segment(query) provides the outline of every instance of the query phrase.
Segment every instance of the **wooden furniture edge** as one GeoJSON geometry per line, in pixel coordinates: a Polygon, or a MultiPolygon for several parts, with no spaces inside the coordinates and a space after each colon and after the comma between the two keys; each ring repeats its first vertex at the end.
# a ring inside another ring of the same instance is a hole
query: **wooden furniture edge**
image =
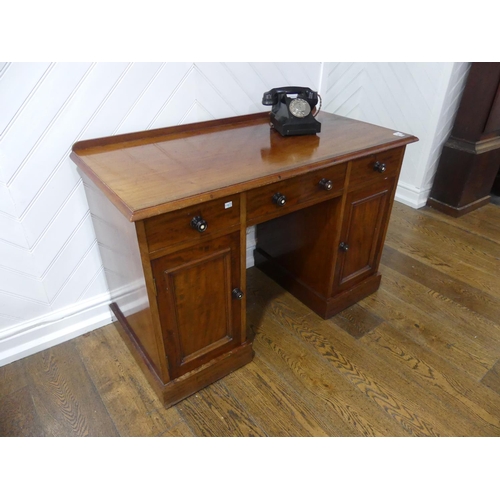
{"type": "Polygon", "coordinates": [[[132,329],[116,304],[111,302],[110,307],[117,320],[114,324],[130,352],[142,369],[142,372],[166,408],[171,406],[200,390],[210,384],[226,376],[237,369],[252,361],[254,354],[252,343],[247,341],[240,346],[225,353],[196,369],[176,379],[170,381],[165,384],[161,381],[148,359],[143,352],[132,329]]]}
{"type": "MultiPolygon", "coordinates": [[[[391,149],[401,147],[419,140],[411,134],[394,140],[390,139],[383,143],[360,150],[350,152],[337,156],[320,158],[311,163],[306,160],[297,164],[294,168],[276,172],[268,175],[179,199],[172,200],[149,207],[135,209],[129,206],[105,183],[101,180],[79,155],[97,153],[96,148],[108,148],[114,145],[118,148],[133,146],[137,143],[143,143],[144,139],[149,139],[154,142],[163,136],[168,136],[177,133],[189,133],[195,131],[212,131],[233,124],[245,125],[254,122],[260,122],[270,114],[265,112],[189,124],[169,127],[81,141],[74,144],[70,156],[72,160],[103,192],[114,205],[126,216],[129,221],[133,222],[187,207],[191,205],[238,194],[276,182],[293,178],[308,172],[313,172],[328,166],[351,161],[361,157],[379,153],[391,149]]],[[[360,121],[344,117],[340,118],[351,121],[360,121]]],[[[391,130],[384,127],[375,126],[382,129],[391,130]]]]}
{"type": "Polygon", "coordinates": [[[347,308],[359,302],[359,301],[377,291],[380,286],[381,280],[381,275],[378,271],[377,273],[365,279],[361,282],[346,290],[328,299],[326,311],[322,319],[328,319],[347,308]]]}
{"type": "Polygon", "coordinates": [[[248,124],[252,122],[257,122],[269,117],[269,112],[259,112],[261,113],[248,114],[230,117],[180,125],[176,125],[148,130],[128,133],[85,140],[76,142],[71,150],[77,154],[90,150],[103,147],[116,146],[117,148],[133,146],[138,142],[143,143],[145,139],[150,139],[150,142],[154,142],[161,137],[167,137],[176,133],[181,133],[197,131],[212,130],[234,124],[248,124]]]}
{"type": "Polygon", "coordinates": [[[246,318],[247,298],[246,290],[247,282],[246,274],[247,240],[247,197],[246,192],[240,194],[240,229],[239,227],[240,235],[240,288],[245,291],[242,301],[241,327],[241,338],[243,342],[247,342],[247,322],[246,318]]]}
{"type": "Polygon", "coordinates": [[[116,319],[114,323],[122,339],[125,343],[129,351],[142,369],[142,372],[159,397],[162,398],[163,396],[161,389],[164,385],[155,370],[152,363],[145,354],[143,349],[134,332],[127,320],[116,303],[112,302],[109,306],[116,319]]]}
{"type": "MultiPolygon", "coordinates": [[[[247,125],[253,122],[259,122],[269,119],[270,111],[241,115],[204,121],[180,125],[176,125],[148,130],[89,139],[75,142],[71,150],[77,154],[84,153],[91,154],[97,152],[91,150],[100,148],[113,149],[127,147],[132,147],[140,143],[156,142],[159,138],[177,134],[186,134],[184,133],[211,131],[231,125],[247,125]]],[[[405,134],[406,137],[401,138],[402,141],[415,142],[419,139],[411,134],[405,134]]],[[[342,120],[358,122],[361,121],[352,118],[341,116],[342,120]]],[[[374,124],[375,127],[389,131],[394,130],[374,124]]],[[[320,115],[327,114],[334,114],[327,112],[320,112],[320,115]]]]}
{"type": "Polygon", "coordinates": [[[143,221],[137,221],[135,225],[136,234],[139,247],[141,261],[149,304],[151,317],[151,323],[154,333],[156,341],[156,347],[159,359],[159,368],[162,381],[166,382],[170,380],[168,361],[167,357],[161,354],[165,352],[164,342],[163,339],[161,325],[158,312],[158,306],[156,298],[156,286],[153,275],[152,270],[148,244],[146,233],[143,221]]]}
{"type": "Polygon", "coordinates": [[[500,148],[500,136],[496,136],[491,138],[485,139],[475,142],[469,141],[464,139],[452,137],[449,138],[443,146],[467,152],[473,154],[477,155],[486,153],[494,150],[500,148]]]}
{"type": "Polygon", "coordinates": [[[96,175],[78,155],[71,151],[70,158],[84,174],[89,177],[92,181],[103,193],[110,201],[128,220],[132,222],[133,212],[130,207],[127,206],[115,192],[96,175]]]}
{"type": "Polygon", "coordinates": [[[245,343],[203,365],[197,369],[190,372],[164,385],[162,391],[162,399],[165,409],[190,396],[195,393],[247,364],[253,360],[254,353],[251,341],[245,343]]]}
{"type": "Polygon", "coordinates": [[[301,175],[305,173],[313,172],[329,166],[343,163],[374,154],[377,154],[395,148],[402,147],[417,140],[413,141],[403,141],[391,142],[339,156],[334,158],[325,158],[312,163],[305,162],[292,169],[279,172],[266,176],[232,185],[212,191],[208,191],[204,193],[164,203],[151,207],[141,209],[133,210],[123,204],[130,213],[129,221],[136,221],[187,207],[191,205],[222,198],[236,195],[253,189],[262,187],[276,182],[290,179],[301,175]]]}

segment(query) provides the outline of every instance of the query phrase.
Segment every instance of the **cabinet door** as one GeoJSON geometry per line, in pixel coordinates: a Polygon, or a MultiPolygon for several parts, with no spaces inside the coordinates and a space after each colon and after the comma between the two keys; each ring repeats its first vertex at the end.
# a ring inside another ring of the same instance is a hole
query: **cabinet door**
{"type": "Polygon", "coordinates": [[[234,297],[232,291],[240,286],[240,278],[239,231],[157,259],[152,262],[158,297],[158,304],[166,353],[171,377],[176,378],[198,367],[225,352],[241,344],[241,316],[245,301],[234,297]]]}
{"type": "Polygon", "coordinates": [[[383,246],[390,210],[392,203],[392,198],[395,182],[395,178],[389,178],[376,184],[350,192],[347,196],[338,254],[336,273],[336,291],[344,289],[354,285],[377,271],[383,246]]]}

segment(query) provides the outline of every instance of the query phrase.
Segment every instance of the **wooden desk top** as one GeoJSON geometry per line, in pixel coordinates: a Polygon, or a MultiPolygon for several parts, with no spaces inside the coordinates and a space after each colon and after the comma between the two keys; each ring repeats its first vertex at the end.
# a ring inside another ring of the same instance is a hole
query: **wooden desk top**
{"type": "Polygon", "coordinates": [[[317,115],[323,129],[319,135],[284,137],[269,127],[269,112],[249,115],[77,142],[70,157],[101,189],[129,220],[135,221],[209,200],[234,194],[333,164],[415,142],[417,138],[411,135],[396,136],[392,130],[324,112],[317,115]]]}

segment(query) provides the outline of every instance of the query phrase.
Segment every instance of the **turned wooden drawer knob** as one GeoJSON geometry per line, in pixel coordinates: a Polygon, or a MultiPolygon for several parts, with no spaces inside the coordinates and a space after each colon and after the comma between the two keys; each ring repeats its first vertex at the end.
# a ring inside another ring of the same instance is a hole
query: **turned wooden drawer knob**
{"type": "Polygon", "coordinates": [[[208,226],[207,222],[200,216],[195,216],[191,221],[190,226],[200,232],[200,233],[205,232],[208,226]]]}
{"type": "Polygon", "coordinates": [[[319,186],[323,189],[327,191],[328,191],[332,190],[333,186],[333,182],[330,180],[324,178],[319,181],[319,186]]]}
{"type": "Polygon", "coordinates": [[[232,294],[233,298],[240,300],[242,299],[244,294],[242,290],[238,288],[236,288],[232,290],[232,294]]]}
{"type": "Polygon", "coordinates": [[[277,194],[276,192],[272,198],[273,203],[274,203],[278,206],[284,206],[286,203],[286,196],[278,192],[277,194]]]}
{"type": "Polygon", "coordinates": [[[339,246],[342,251],[347,252],[349,249],[349,245],[345,242],[341,242],[339,246]]]}
{"type": "Polygon", "coordinates": [[[380,173],[382,173],[386,171],[386,166],[385,164],[378,161],[376,161],[373,166],[374,171],[376,171],[380,173]]]}

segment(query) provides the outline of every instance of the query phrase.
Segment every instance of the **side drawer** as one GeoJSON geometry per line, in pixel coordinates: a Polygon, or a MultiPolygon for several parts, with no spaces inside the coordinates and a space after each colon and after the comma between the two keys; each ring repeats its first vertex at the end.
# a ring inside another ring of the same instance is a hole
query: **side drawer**
{"type": "Polygon", "coordinates": [[[153,217],[145,220],[145,229],[150,253],[182,242],[191,241],[196,242],[217,231],[238,225],[240,221],[240,194],[199,204],[175,211],[153,217]],[[207,228],[203,231],[199,231],[190,224],[194,217],[202,218],[207,228]]]}
{"type": "Polygon", "coordinates": [[[380,153],[367,156],[357,160],[353,160],[351,170],[349,185],[349,190],[355,186],[369,182],[375,182],[381,179],[395,176],[398,174],[402,159],[404,148],[398,148],[380,153]]]}
{"type": "Polygon", "coordinates": [[[324,168],[317,171],[308,173],[289,179],[251,190],[247,194],[247,225],[251,225],[256,222],[261,222],[266,219],[275,217],[292,211],[294,207],[315,200],[319,202],[337,195],[343,190],[347,164],[343,163],[324,168]],[[324,180],[331,182],[332,188],[328,189],[320,183],[324,180]],[[283,199],[279,199],[279,195],[285,196],[283,204],[283,199]]]}

